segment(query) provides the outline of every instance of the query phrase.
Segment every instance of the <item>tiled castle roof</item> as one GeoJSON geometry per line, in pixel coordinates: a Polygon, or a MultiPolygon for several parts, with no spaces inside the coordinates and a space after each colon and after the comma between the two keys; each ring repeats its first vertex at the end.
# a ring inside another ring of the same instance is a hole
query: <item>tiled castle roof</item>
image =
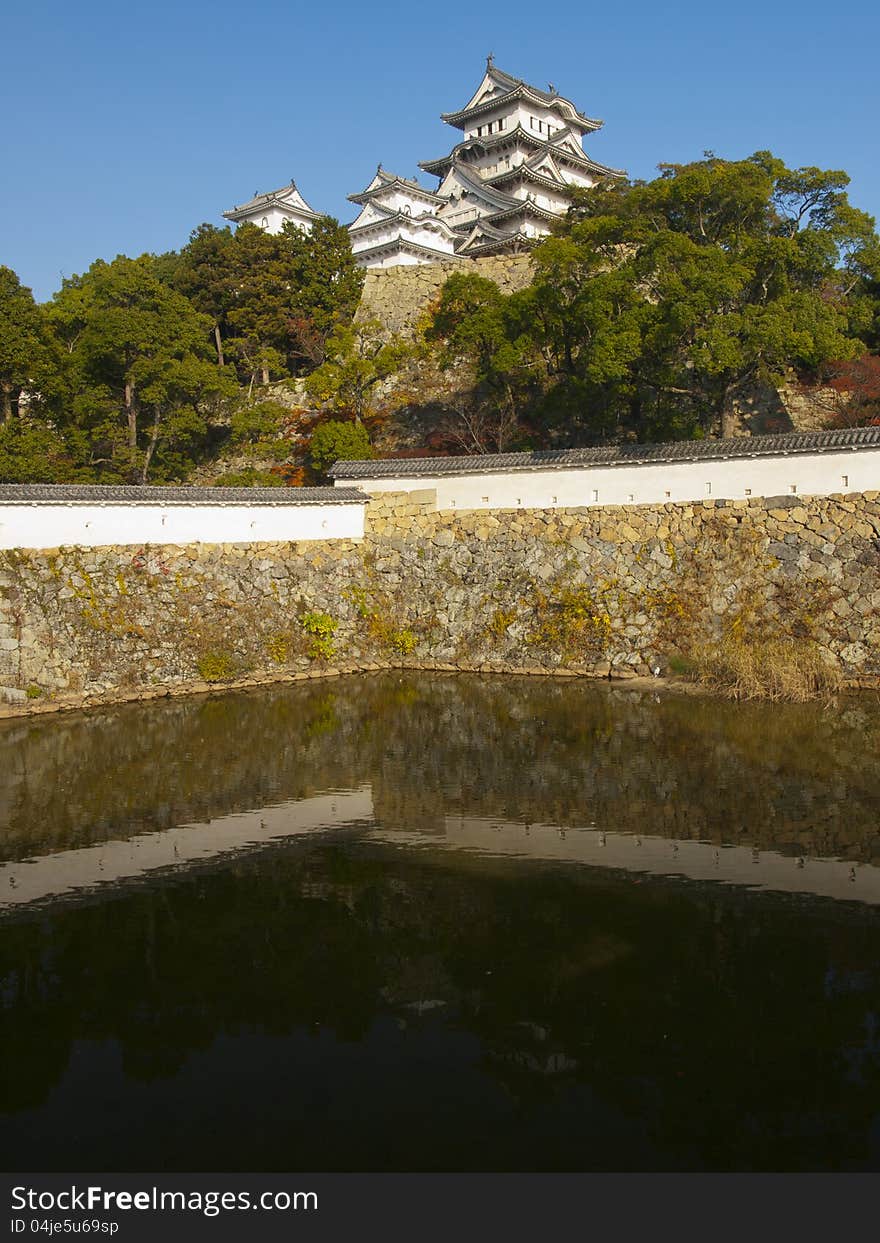
{"type": "Polygon", "coordinates": [[[336,462],[329,472],[334,479],[343,480],[493,473],[532,470],[550,470],[595,466],[611,467],[650,464],[796,455],[847,450],[880,449],[880,426],[828,431],[742,437],[716,440],[707,439],[655,444],[632,444],[592,448],[433,458],[336,462]]]}
{"type": "Polygon", "coordinates": [[[604,122],[581,113],[572,102],[554,91],[544,91],[503,72],[490,61],[487,65],[487,72],[499,89],[499,93],[490,95],[475,103],[451,113],[441,113],[441,119],[460,128],[466,120],[492,110],[501,102],[522,96],[531,97],[579,122],[579,127],[589,131],[600,129],[604,122]]]}
{"type": "Polygon", "coordinates": [[[312,487],[268,487],[190,487],[23,484],[0,484],[0,504],[121,504],[167,506],[182,505],[261,505],[360,504],[366,503],[367,496],[356,488],[312,487]]]}
{"type": "Polygon", "coordinates": [[[277,206],[282,209],[298,212],[304,216],[318,220],[321,216],[311,208],[298,189],[295,182],[291,181],[288,185],[265,193],[256,193],[252,199],[223,213],[224,218],[236,221],[248,215],[277,206]]]}

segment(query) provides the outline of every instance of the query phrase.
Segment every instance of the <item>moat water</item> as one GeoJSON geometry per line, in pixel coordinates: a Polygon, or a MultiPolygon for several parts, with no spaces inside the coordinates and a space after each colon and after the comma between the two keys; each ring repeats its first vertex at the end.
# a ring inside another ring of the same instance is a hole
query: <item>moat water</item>
{"type": "Polygon", "coordinates": [[[387,674],[2,723],[0,738],[0,1165],[9,1170],[873,1170],[880,1167],[880,700],[867,694],[827,707],[743,705],[566,680],[387,674]]]}

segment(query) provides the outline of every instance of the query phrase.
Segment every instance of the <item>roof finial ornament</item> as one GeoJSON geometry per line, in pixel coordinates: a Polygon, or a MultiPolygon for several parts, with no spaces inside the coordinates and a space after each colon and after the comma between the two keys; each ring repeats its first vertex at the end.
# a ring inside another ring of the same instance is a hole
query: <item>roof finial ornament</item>
{"type": "Polygon", "coordinates": [[[491,70],[494,66],[494,53],[490,52],[487,56],[486,61],[486,66],[487,70],[491,70]]]}
{"type": "Polygon", "coordinates": [[[290,185],[293,190],[296,191],[297,189],[296,183],[294,178],[292,177],[290,180],[290,185]]]}
{"type": "Polygon", "coordinates": [[[552,82],[548,82],[548,88],[552,95],[557,95],[557,89],[552,82]]]}

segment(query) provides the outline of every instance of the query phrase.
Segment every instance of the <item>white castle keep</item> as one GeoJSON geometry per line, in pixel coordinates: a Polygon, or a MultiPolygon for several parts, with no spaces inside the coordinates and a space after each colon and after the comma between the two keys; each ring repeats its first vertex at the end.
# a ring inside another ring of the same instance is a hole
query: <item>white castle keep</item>
{"type": "MultiPolygon", "coordinates": [[[[573,190],[624,177],[625,173],[593,161],[583,151],[583,138],[604,124],[585,115],[552,87],[545,92],[499,70],[490,54],[481,83],[467,104],[458,111],[442,114],[443,120],[464,134],[447,156],[422,162],[419,167],[440,180],[435,191],[379,168],[364,190],[348,197],[362,210],[349,227],[354,256],[363,268],[435,263],[454,256],[471,257],[519,251],[549,233],[553,221],[567,211],[573,190]]],[[[222,214],[234,223],[250,222],[271,233],[279,233],[286,220],[309,232],[318,217],[293,183],[263,195],[222,214]]]]}

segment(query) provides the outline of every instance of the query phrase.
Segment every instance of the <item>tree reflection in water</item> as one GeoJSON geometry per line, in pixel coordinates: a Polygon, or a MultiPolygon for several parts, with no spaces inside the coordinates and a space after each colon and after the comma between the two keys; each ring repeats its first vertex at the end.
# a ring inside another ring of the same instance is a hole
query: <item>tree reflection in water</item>
{"type": "Polygon", "coordinates": [[[363,837],[298,839],[7,916],[0,924],[0,1062],[3,1078],[0,1136],[6,1168],[83,1169],[876,1169],[880,1104],[880,913],[869,906],[433,848],[450,816],[567,825],[782,852],[792,863],[830,855],[863,866],[880,856],[880,714],[873,699],[850,699],[837,710],[740,706],[565,682],[387,675],[243,695],[130,707],[47,721],[7,723],[0,732],[0,837],[6,859],[27,858],[342,789],[371,788],[374,819],[384,832],[419,832],[423,850],[390,846],[363,837]]]}

